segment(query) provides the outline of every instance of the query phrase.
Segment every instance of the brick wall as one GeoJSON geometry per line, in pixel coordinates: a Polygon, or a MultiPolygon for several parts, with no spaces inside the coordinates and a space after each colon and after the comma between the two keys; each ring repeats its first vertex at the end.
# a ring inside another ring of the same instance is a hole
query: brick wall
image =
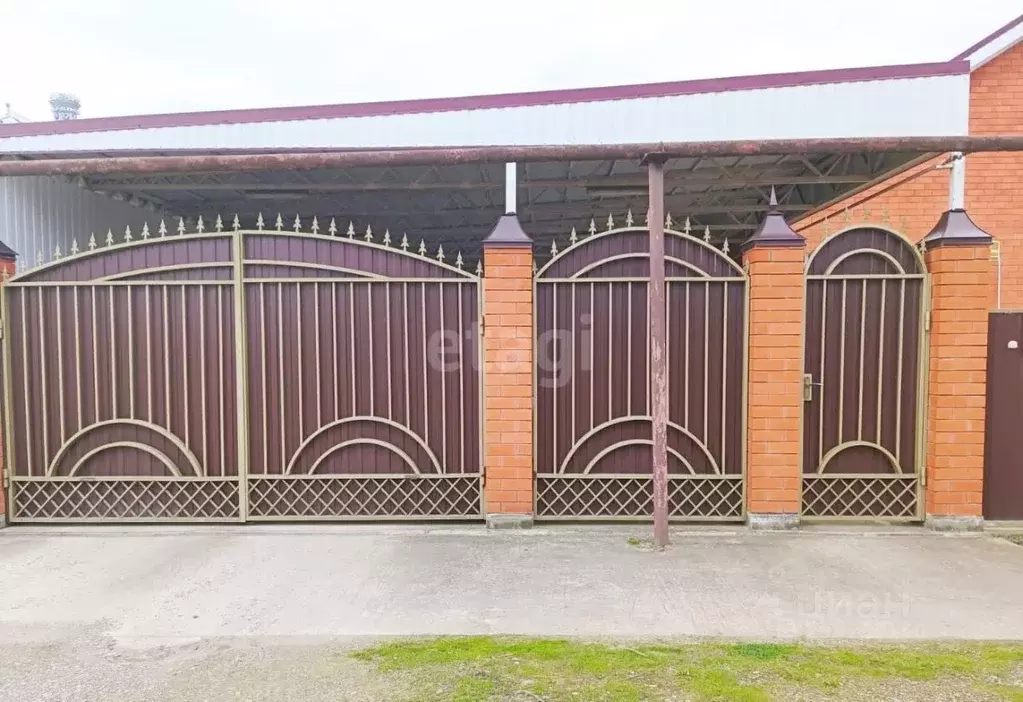
{"type": "Polygon", "coordinates": [[[749,265],[749,382],[748,393],[747,484],[748,512],[755,514],[798,514],[800,505],[800,445],[803,306],[804,302],[803,275],[804,248],[799,247],[773,248],[754,247],[744,255],[744,261],[749,265]]]}
{"type": "Polygon", "coordinates": [[[485,497],[485,513],[528,514],[533,513],[533,374],[532,339],[533,335],[532,252],[530,247],[488,248],[484,252],[483,312],[485,321],[484,342],[484,392],[485,414],[484,463],[486,472],[485,497]]]}
{"type": "MultiPolygon", "coordinates": [[[[1023,307],[1023,153],[969,155],[966,168],[966,209],[976,223],[1002,243],[1002,307],[1023,307]]],[[[916,171],[931,171],[861,205],[850,209],[852,224],[880,221],[883,213],[888,212],[890,226],[916,241],[926,235],[948,205],[949,170],[933,170],[933,165],[943,159],[937,159],[892,178],[896,180],[916,171]]],[[[970,133],[974,135],[1023,134],[1023,43],[974,72],[971,77],[970,100],[970,133]]],[[[821,217],[830,216],[829,229],[834,232],[843,227],[845,202],[839,204],[792,226],[807,238],[810,247],[816,246],[824,236],[825,225],[821,217]]],[[[888,186],[891,181],[886,181],[848,199],[855,202],[888,186]]]]}
{"type": "Polygon", "coordinates": [[[929,516],[980,516],[982,512],[988,311],[993,302],[990,250],[985,246],[947,246],[927,252],[927,264],[932,276],[932,299],[928,401],[926,467],[927,471],[926,511],[929,516]]]}

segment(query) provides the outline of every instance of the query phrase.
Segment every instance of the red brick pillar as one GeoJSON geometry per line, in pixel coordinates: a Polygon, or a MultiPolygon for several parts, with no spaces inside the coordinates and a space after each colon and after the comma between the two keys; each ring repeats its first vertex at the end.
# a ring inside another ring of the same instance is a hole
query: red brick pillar
{"type": "Polygon", "coordinates": [[[534,395],[533,372],[533,264],[532,241],[524,234],[515,214],[504,215],[484,244],[483,314],[484,320],[484,470],[485,474],[484,499],[488,527],[522,527],[531,525],[533,517],[533,417],[534,395]]]}
{"type": "MultiPolygon", "coordinates": [[[[8,278],[15,275],[16,253],[0,241],[0,286],[8,278]]],[[[0,491],[0,526],[6,526],[6,488],[0,491]]],[[[6,469],[6,463],[4,460],[4,452],[6,447],[3,444],[5,437],[5,433],[0,430],[0,468],[6,469]]],[[[9,420],[5,414],[3,417],[4,424],[9,420]]],[[[4,343],[8,343],[5,339],[4,343]]]]}
{"type": "Polygon", "coordinates": [[[756,233],[743,246],[743,259],[749,278],[749,345],[746,485],[747,495],[747,521],[751,528],[770,529],[788,528],[798,525],[800,508],[801,466],[800,428],[802,405],[802,374],[804,306],[804,262],[805,240],[789,228],[782,215],[772,208],[756,233]]]}
{"type": "Polygon", "coordinates": [[[943,215],[938,224],[924,240],[926,251],[925,257],[931,281],[931,320],[929,346],[925,504],[927,525],[939,530],[968,530],[982,528],[982,516],[988,314],[994,305],[994,265],[991,260],[991,237],[977,227],[963,210],[950,210],[943,215]]]}

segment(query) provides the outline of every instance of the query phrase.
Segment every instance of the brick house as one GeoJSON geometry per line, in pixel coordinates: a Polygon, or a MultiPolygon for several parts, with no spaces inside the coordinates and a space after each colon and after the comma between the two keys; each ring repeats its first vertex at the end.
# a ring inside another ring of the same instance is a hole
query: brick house
{"type": "Polygon", "coordinates": [[[5,480],[9,521],[242,521],[296,519],[488,519],[493,523],[567,519],[637,519],[661,508],[672,518],[789,526],[804,517],[930,521],[934,526],[977,527],[982,515],[988,313],[1023,301],[1023,155],[1023,15],[948,62],[495,96],[0,125],[0,238],[8,247],[4,290],[5,480]]]}

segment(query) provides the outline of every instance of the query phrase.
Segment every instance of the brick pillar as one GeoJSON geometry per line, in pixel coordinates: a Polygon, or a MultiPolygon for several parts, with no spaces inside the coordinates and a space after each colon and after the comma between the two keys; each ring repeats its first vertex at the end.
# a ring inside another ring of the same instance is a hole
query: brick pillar
{"type": "Polygon", "coordinates": [[[963,210],[952,210],[943,215],[938,225],[924,240],[927,249],[925,257],[931,280],[931,321],[929,345],[925,506],[927,525],[937,529],[977,529],[982,527],[983,475],[985,431],[986,375],[988,314],[994,305],[994,265],[991,259],[991,237],[977,228],[963,210]]]}
{"type": "MultiPolygon", "coordinates": [[[[0,286],[8,278],[15,275],[16,258],[17,254],[0,241],[0,286]]],[[[6,488],[0,491],[0,526],[6,525],[6,488]]],[[[6,468],[6,464],[4,460],[4,452],[6,447],[3,444],[6,434],[0,430],[0,468],[6,468]]],[[[6,423],[8,419],[5,414],[2,420],[6,423]]]]}
{"type": "Polygon", "coordinates": [[[788,528],[798,525],[800,511],[801,459],[800,429],[802,406],[802,374],[804,307],[804,262],[805,240],[789,228],[782,215],[772,208],[758,230],[743,246],[743,259],[749,275],[749,346],[746,486],[747,494],[747,521],[752,528],[788,528]]]}
{"type": "Polygon", "coordinates": [[[533,516],[533,418],[534,396],[533,371],[533,264],[532,243],[522,230],[515,215],[504,215],[484,244],[483,314],[484,318],[484,465],[485,477],[484,498],[487,523],[489,527],[518,527],[531,525],[533,516]]]}

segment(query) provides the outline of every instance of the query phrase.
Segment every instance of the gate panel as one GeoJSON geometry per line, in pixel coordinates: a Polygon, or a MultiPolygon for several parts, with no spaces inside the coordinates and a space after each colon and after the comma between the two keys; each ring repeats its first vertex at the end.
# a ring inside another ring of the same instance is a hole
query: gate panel
{"type": "MultiPolygon", "coordinates": [[[[652,441],[648,327],[648,229],[629,227],[591,236],[554,257],[536,276],[537,362],[536,513],[539,518],[638,518],[652,515],[652,441]]],[[[744,374],[746,358],[746,279],[741,269],[724,254],[686,233],[668,230],[666,234],[666,297],[669,400],[669,508],[672,519],[743,519],[744,374]]]]}
{"type": "Polygon", "coordinates": [[[235,520],[239,518],[239,482],[236,434],[235,374],[230,236],[218,234],[113,245],[59,261],[14,278],[4,285],[6,423],[12,522],[89,521],[235,520]]]}
{"type": "Polygon", "coordinates": [[[922,383],[925,349],[926,272],[922,258],[912,245],[894,232],[875,227],[860,227],[837,234],[820,246],[807,263],[803,435],[803,515],[810,517],[873,517],[915,519],[920,517],[922,383]]]}
{"type": "Polygon", "coordinates": [[[245,236],[246,342],[249,383],[249,517],[255,519],[478,518],[481,514],[479,328],[479,279],[455,267],[368,242],[266,231],[245,236]]]}

